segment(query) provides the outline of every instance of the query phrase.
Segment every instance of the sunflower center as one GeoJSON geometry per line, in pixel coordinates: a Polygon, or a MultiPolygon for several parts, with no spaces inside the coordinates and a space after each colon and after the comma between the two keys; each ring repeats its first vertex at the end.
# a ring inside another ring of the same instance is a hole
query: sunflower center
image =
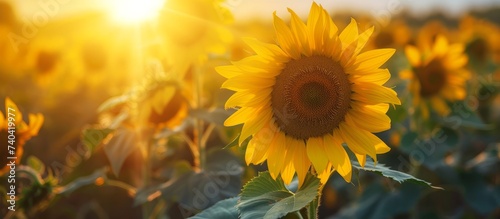
{"type": "Polygon", "coordinates": [[[428,65],[421,68],[417,69],[417,76],[419,80],[421,86],[420,91],[420,95],[423,97],[430,97],[435,95],[439,93],[446,83],[446,75],[444,67],[442,65],[441,60],[433,59],[428,65]]]}
{"type": "Polygon", "coordinates": [[[318,137],[332,132],[343,120],[350,106],[350,96],[351,92],[350,83],[344,70],[340,64],[327,57],[321,56],[314,56],[310,57],[303,57],[298,60],[292,60],[288,62],[281,72],[276,78],[276,82],[273,88],[271,100],[273,115],[276,123],[282,131],[291,136],[298,139],[307,139],[311,137],[318,137]]]}
{"type": "Polygon", "coordinates": [[[312,109],[320,107],[325,105],[328,100],[326,95],[323,94],[327,93],[327,90],[322,84],[314,82],[311,82],[304,85],[300,88],[300,95],[299,93],[301,100],[300,100],[304,105],[304,106],[312,109]]]}

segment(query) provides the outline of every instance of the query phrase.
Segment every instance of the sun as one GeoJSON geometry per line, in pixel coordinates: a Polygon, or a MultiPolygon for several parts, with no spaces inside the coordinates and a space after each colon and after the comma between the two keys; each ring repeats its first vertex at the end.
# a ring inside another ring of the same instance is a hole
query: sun
{"type": "Polygon", "coordinates": [[[160,11],[165,0],[148,0],[144,1],[138,0],[110,0],[108,6],[114,20],[121,23],[139,23],[155,18],[158,14],[159,10],[160,11]]]}

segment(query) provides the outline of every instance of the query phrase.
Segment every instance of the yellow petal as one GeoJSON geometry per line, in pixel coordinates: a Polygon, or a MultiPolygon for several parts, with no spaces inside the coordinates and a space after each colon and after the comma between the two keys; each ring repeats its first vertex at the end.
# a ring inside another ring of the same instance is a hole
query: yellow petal
{"type": "Polygon", "coordinates": [[[249,90],[258,90],[271,87],[275,84],[275,78],[261,78],[244,75],[240,75],[232,78],[227,79],[221,86],[223,88],[236,91],[249,90]]]}
{"type": "Polygon", "coordinates": [[[225,109],[227,109],[239,106],[242,107],[252,107],[266,105],[267,102],[268,104],[271,97],[270,95],[272,91],[271,87],[259,90],[255,91],[250,90],[240,91],[239,91],[235,93],[229,98],[228,99],[225,104],[225,109]]]}
{"type": "Polygon", "coordinates": [[[314,2],[313,3],[311,7],[307,21],[308,37],[309,43],[312,50],[313,50],[318,48],[315,48],[316,43],[315,40],[315,32],[316,34],[315,28],[319,27],[316,25],[321,16],[322,10],[319,5],[314,2]]]}
{"type": "Polygon", "coordinates": [[[409,62],[412,66],[420,66],[421,62],[421,56],[419,51],[416,47],[409,45],[405,47],[405,53],[407,58],[409,62]]]}
{"type": "Polygon", "coordinates": [[[351,182],[352,167],[348,156],[346,152],[342,146],[342,142],[340,139],[341,136],[337,136],[335,137],[328,134],[323,136],[325,144],[325,150],[329,160],[337,172],[344,178],[346,182],[351,182]]]}
{"type": "Polygon", "coordinates": [[[286,164],[284,168],[283,168],[281,172],[281,176],[285,184],[290,184],[292,180],[295,173],[295,169],[293,165],[293,161],[295,154],[295,149],[294,142],[293,144],[294,139],[289,137],[286,137],[286,151],[285,160],[286,164]]]}
{"type": "Polygon", "coordinates": [[[23,123],[23,116],[21,112],[18,108],[16,104],[8,97],[6,97],[5,102],[5,112],[6,118],[13,117],[15,120],[14,124],[19,125],[23,123]],[[14,116],[8,116],[9,113],[14,114],[14,116]]]}
{"type": "Polygon", "coordinates": [[[258,164],[264,162],[267,158],[269,150],[270,147],[273,139],[277,132],[272,130],[267,126],[261,130],[255,135],[254,136],[249,143],[252,142],[254,148],[253,155],[251,159],[251,163],[258,164]]]}
{"type": "Polygon", "coordinates": [[[293,141],[293,145],[295,148],[294,158],[293,161],[295,170],[296,170],[299,182],[299,188],[301,187],[303,183],[309,169],[310,165],[310,161],[307,155],[305,143],[301,140],[295,140],[293,141]]]}
{"type": "Polygon", "coordinates": [[[254,134],[264,127],[264,125],[270,122],[272,118],[272,110],[269,108],[265,108],[257,111],[257,112],[259,116],[255,116],[251,117],[244,123],[239,140],[239,145],[241,145],[245,139],[247,139],[249,136],[254,134]]]}
{"type": "Polygon", "coordinates": [[[413,79],[413,72],[410,70],[404,70],[399,73],[399,77],[402,79],[413,79]]]}
{"type": "Polygon", "coordinates": [[[348,112],[346,116],[347,116],[354,122],[356,126],[365,130],[376,133],[388,130],[391,126],[391,119],[384,113],[378,112],[367,107],[363,107],[361,108],[354,108],[348,112]]]}
{"type": "Polygon", "coordinates": [[[274,25],[277,39],[278,43],[284,51],[286,53],[291,57],[295,59],[299,59],[300,57],[300,51],[289,27],[285,24],[285,22],[278,17],[277,18],[276,11],[273,15],[274,19],[274,25]]]}
{"type": "Polygon", "coordinates": [[[278,62],[271,60],[267,60],[257,55],[253,56],[249,56],[238,61],[231,62],[246,74],[240,76],[250,75],[251,77],[268,78],[273,78],[278,75],[279,75],[284,65],[282,62],[278,62]]]}
{"type": "Polygon", "coordinates": [[[360,154],[366,154],[373,158],[376,162],[376,153],[374,144],[368,136],[373,135],[369,132],[364,130],[360,130],[347,125],[344,123],[340,123],[340,133],[343,139],[347,144],[350,150],[351,150],[355,153],[360,154]]]}
{"type": "Polygon", "coordinates": [[[250,107],[243,107],[238,110],[225,120],[224,125],[227,126],[232,126],[240,124],[245,122],[250,118],[255,115],[255,114],[258,110],[258,108],[250,107]]]}
{"type": "Polygon", "coordinates": [[[364,167],[366,162],[366,155],[362,155],[360,154],[354,153],[361,167],[364,167]]]}
{"type": "Polygon", "coordinates": [[[266,59],[273,60],[280,62],[285,62],[287,59],[286,55],[281,48],[274,44],[270,44],[261,42],[259,40],[252,38],[243,38],[243,41],[259,55],[266,59]]]}
{"type": "Polygon", "coordinates": [[[321,185],[325,185],[328,180],[329,179],[331,174],[332,174],[334,170],[332,168],[332,164],[329,162],[327,165],[327,166],[323,172],[318,173],[318,175],[317,175],[320,180],[321,185]]]}
{"type": "Polygon", "coordinates": [[[383,85],[384,84],[390,79],[391,75],[388,69],[377,69],[368,74],[358,75],[351,75],[356,78],[354,79],[357,81],[374,83],[379,85],[383,85]]]}
{"type": "Polygon", "coordinates": [[[438,97],[434,97],[430,99],[431,103],[433,107],[440,116],[445,116],[449,114],[450,113],[450,109],[447,104],[444,100],[438,97]]]}
{"type": "Polygon", "coordinates": [[[284,166],[285,157],[281,155],[286,151],[286,139],[284,133],[280,132],[277,132],[269,148],[267,162],[269,171],[271,175],[275,180],[282,170],[284,166]]]}
{"type": "Polygon", "coordinates": [[[441,57],[448,52],[448,42],[446,38],[442,35],[438,35],[437,37],[436,35],[436,39],[434,43],[433,50],[433,54],[437,57],[441,57]]]}
{"type": "Polygon", "coordinates": [[[356,50],[354,54],[355,55],[359,54],[359,53],[364,47],[368,41],[370,37],[373,33],[374,29],[373,25],[372,27],[360,34],[358,38],[358,41],[356,50]]]}
{"type": "Polygon", "coordinates": [[[394,104],[400,105],[401,103],[395,91],[389,88],[379,85],[372,83],[368,83],[356,83],[352,86],[353,94],[351,94],[351,99],[361,101],[367,104],[389,103],[394,104]]]}
{"type": "MultiPolygon", "coordinates": [[[[351,20],[347,27],[345,28],[339,36],[340,39],[342,43],[342,50],[344,50],[355,41],[358,39],[358,28],[355,19],[351,18],[351,20]]],[[[351,53],[352,54],[354,53],[354,49],[351,53]]]]}
{"type": "Polygon", "coordinates": [[[303,23],[298,15],[292,10],[288,8],[288,10],[291,15],[291,28],[296,38],[296,41],[300,43],[302,53],[307,56],[311,56],[311,49],[308,41],[307,26],[303,23]]]}
{"type": "Polygon", "coordinates": [[[42,114],[38,113],[36,114],[29,114],[29,119],[30,135],[32,136],[36,136],[41,128],[44,121],[44,117],[42,114]]]}
{"type": "Polygon", "coordinates": [[[359,54],[356,59],[354,66],[357,66],[356,71],[365,72],[378,68],[388,60],[395,53],[395,49],[375,49],[377,50],[372,50],[359,54]]]}
{"type": "Polygon", "coordinates": [[[233,65],[229,65],[231,66],[219,66],[214,69],[221,75],[226,78],[230,78],[238,76],[244,73],[237,67],[233,65]]]}
{"type": "Polygon", "coordinates": [[[307,139],[307,154],[317,172],[323,172],[328,162],[328,158],[326,155],[324,146],[323,139],[322,137],[316,137],[312,138],[307,139]]]}

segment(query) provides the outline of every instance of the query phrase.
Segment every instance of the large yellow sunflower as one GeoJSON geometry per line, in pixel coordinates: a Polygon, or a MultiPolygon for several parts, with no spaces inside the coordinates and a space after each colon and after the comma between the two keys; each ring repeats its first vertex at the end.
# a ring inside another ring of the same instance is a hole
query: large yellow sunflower
{"type": "Polygon", "coordinates": [[[239,109],[225,121],[225,126],[243,125],[240,137],[240,142],[253,135],[247,146],[245,158],[247,163],[260,164],[266,160],[271,175],[275,178],[280,176],[288,185],[296,172],[301,185],[312,164],[311,172],[316,173],[324,184],[334,169],[349,183],[351,179],[351,164],[348,156],[342,145],[346,143],[348,147],[363,166],[368,155],[377,161],[376,155],[391,150],[388,146],[372,133],[390,129],[390,119],[386,114],[389,104],[401,104],[395,91],[382,85],[390,78],[389,70],[380,68],[393,54],[395,49],[380,49],[360,53],[373,31],[373,27],[358,35],[357,22],[353,18],[350,23],[339,35],[338,30],[327,11],[313,2],[306,25],[303,23],[294,11],[290,10],[291,22],[290,26],[274,14],[274,23],[278,45],[264,43],[251,39],[245,41],[255,51],[256,55],[245,58],[229,66],[218,67],[217,71],[228,79],[221,87],[237,92],[226,101],[226,107],[239,107],[239,109]]]}
{"type": "Polygon", "coordinates": [[[0,111],[0,139],[5,142],[0,149],[2,156],[0,159],[0,176],[8,172],[10,167],[6,165],[11,161],[6,158],[9,156],[16,157],[16,165],[18,165],[23,155],[25,142],[37,135],[39,130],[43,124],[44,118],[42,114],[29,114],[29,125],[24,121],[22,114],[15,103],[9,98],[5,98],[5,115],[0,111]],[[15,155],[9,155],[9,149],[6,144],[8,139],[11,134],[14,134],[15,137],[13,145],[15,149],[15,155]],[[13,123],[15,127],[15,132],[9,133],[9,117],[14,119],[13,123]]]}
{"type": "Polygon", "coordinates": [[[470,74],[464,67],[468,61],[467,57],[463,52],[465,47],[461,44],[455,44],[449,45],[445,37],[438,35],[431,49],[419,49],[413,46],[407,46],[405,50],[406,55],[413,69],[399,73],[401,78],[410,80],[409,88],[413,94],[413,104],[417,109],[421,111],[421,115],[426,119],[429,118],[429,107],[431,106],[440,116],[446,116],[451,112],[445,100],[451,101],[462,100],[466,97],[465,82],[470,78],[470,74]]]}

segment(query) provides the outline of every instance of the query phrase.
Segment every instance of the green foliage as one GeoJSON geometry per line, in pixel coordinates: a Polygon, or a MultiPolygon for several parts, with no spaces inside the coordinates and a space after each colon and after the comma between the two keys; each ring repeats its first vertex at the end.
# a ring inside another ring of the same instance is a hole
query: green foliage
{"type": "Polygon", "coordinates": [[[36,157],[34,156],[29,156],[26,163],[27,163],[27,165],[37,172],[41,174],[43,174],[45,170],[45,166],[43,162],[36,157]]]}
{"type": "Polygon", "coordinates": [[[157,185],[138,191],[134,201],[135,205],[143,204],[148,201],[148,197],[160,191],[162,196],[166,200],[178,202],[182,207],[190,211],[195,212],[208,208],[221,200],[236,196],[240,190],[241,186],[241,176],[243,172],[242,166],[238,158],[227,151],[222,150],[218,150],[211,153],[207,156],[207,164],[205,169],[197,172],[184,163],[178,163],[174,172],[176,172],[172,178],[164,183],[157,185]]]}
{"type": "Polygon", "coordinates": [[[240,217],[243,219],[259,218],[272,219],[282,217],[290,213],[294,213],[299,211],[308,205],[315,199],[318,194],[319,184],[319,180],[315,177],[311,175],[307,176],[301,188],[299,188],[297,192],[293,193],[285,187],[283,182],[279,177],[276,181],[272,178],[269,172],[261,172],[259,175],[250,181],[244,186],[240,196],[240,202],[237,207],[240,211],[240,217]]]}
{"type": "Polygon", "coordinates": [[[82,135],[82,141],[83,143],[92,154],[93,151],[94,153],[97,148],[107,136],[113,132],[114,130],[106,128],[105,129],[89,128],[88,128],[83,130],[82,135]]]}
{"type": "Polygon", "coordinates": [[[398,190],[389,191],[380,183],[368,184],[359,198],[359,199],[336,215],[336,219],[345,219],[364,218],[368,219],[389,218],[393,218],[397,215],[400,215],[409,212],[416,204],[420,197],[421,192],[424,191],[422,187],[415,184],[408,183],[402,184],[398,190]]]}
{"type": "Polygon", "coordinates": [[[131,130],[125,128],[121,128],[114,131],[112,138],[105,144],[103,148],[111,166],[111,169],[114,175],[118,176],[124,161],[138,146],[137,133],[131,130]]]}
{"type": "Polygon", "coordinates": [[[228,199],[222,200],[218,202],[211,207],[206,209],[198,214],[192,217],[189,218],[192,219],[199,219],[214,218],[235,219],[239,219],[238,214],[239,216],[238,210],[236,207],[238,201],[238,197],[234,197],[228,199]]]}
{"type": "Polygon", "coordinates": [[[352,162],[352,166],[358,170],[368,171],[375,172],[383,176],[394,180],[400,183],[407,181],[434,188],[441,188],[431,186],[431,183],[425,181],[417,178],[409,174],[394,170],[392,170],[382,164],[379,164],[375,165],[373,161],[369,160],[367,160],[365,166],[363,167],[356,161],[350,161],[352,162]]]}
{"type": "Polygon", "coordinates": [[[70,183],[57,189],[57,194],[69,195],[70,194],[81,187],[94,184],[96,180],[97,179],[101,177],[106,179],[106,174],[109,170],[107,168],[103,168],[95,171],[90,175],[83,177],[78,178],[70,183]]]}

